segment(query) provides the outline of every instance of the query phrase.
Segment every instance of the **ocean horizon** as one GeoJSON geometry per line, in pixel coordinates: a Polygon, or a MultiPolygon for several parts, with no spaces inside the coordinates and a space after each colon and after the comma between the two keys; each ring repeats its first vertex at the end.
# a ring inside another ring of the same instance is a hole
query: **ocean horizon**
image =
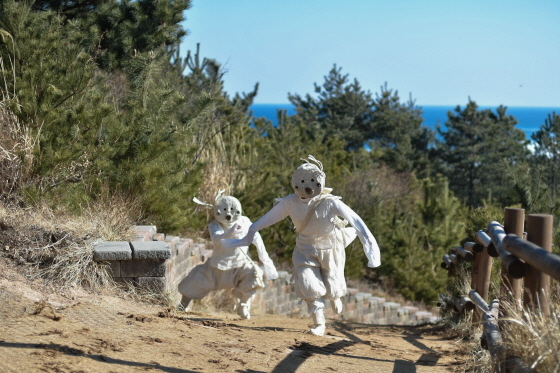
{"type": "MultiPolygon", "coordinates": [[[[538,130],[544,124],[547,117],[554,112],[560,115],[560,107],[526,107],[519,106],[515,107],[507,107],[506,113],[513,116],[517,119],[518,123],[516,127],[524,131],[527,139],[531,139],[531,135],[538,130]]],[[[426,106],[419,106],[423,112],[422,116],[424,120],[423,125],[430,128],[435,129],[438,124],[444,127],[448,117],[447,114],[450,111],[455,112],[454,109],[458,106],[434,105],[428,105],[426,106]]],[[[259,118],[263,117],[273,122],[277,126],[277,110],[286,110],[290,116],[296,113],[292,104],[254,104],[249,108],[253,113],[253,117],[259,118]]],[[[482,106],[479,109],[490,109],[495,111],[498,107],[482,106]]],[[[463,104],[460,108],[464,108],[463,104]]]]}

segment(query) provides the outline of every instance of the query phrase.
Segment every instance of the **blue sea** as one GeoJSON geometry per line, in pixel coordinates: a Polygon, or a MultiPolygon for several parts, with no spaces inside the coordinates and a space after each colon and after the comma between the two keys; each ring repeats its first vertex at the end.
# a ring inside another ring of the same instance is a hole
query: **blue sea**
{"type": "MultiPolygon", "coordinates": [[[[533,132],[537,131],[545,121],[548,115],[554,112],[560,115],[560,107],[508,107],[506,113],[515,117],[518,121],[517,128],[522,129],[525,133],[527,139],[530,139],[533,132]]],[[[455,106],[422,106],[424,125],[435,130],[437,123],[443,127],[447,119],[447,113],[450,111],[454,112],[455,106]]],[[[277,123],[277,110],[287,110],[289,116],[295,113],[293,104],[255,104],[250,107],[254,117],[264,117],[271,121],[276,125],[277,123]]],[[[481,105],[480,109],[491,109],[495,112],[496,107],[482,107],[481,105]]],[[[464,108],[463,104],[460,108],[464,108]]]]}

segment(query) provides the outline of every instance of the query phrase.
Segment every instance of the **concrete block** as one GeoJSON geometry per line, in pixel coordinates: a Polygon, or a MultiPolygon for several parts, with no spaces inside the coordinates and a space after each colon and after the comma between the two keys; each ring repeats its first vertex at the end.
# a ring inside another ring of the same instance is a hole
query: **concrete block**
{"type": "Polygon", "coordinates": [[[159,241],[165,241],[165,237],[166,237],[165,233],[155,233],[152,238],[152,240],[159,241]]]}
{"type": "Polygon", "coordinates": [[[177,245],[176,250],[176,254],[179,259],[179,260],[183,260],[189,257],[191,252],[191,244],[188,242],[184,242],[177,245]]]}
{"type": "Polygon", "coordinates": [[[165,241],[166,243],[167,241],[168,245],[172,251],[172,252],[176,253],[176,248],[180,242],[180,237],[178,236],[166,236],[165,241]]]}
{"type": "Polygon", "coordinates": [[[203,249],[205,250],[201,250],[202,261],[206,261],[207,260],[212,256],[213,252],[213,250],[209,250],[203,249]]]}
{"type": "Polygon", "coordinates": [[[191,250],[191,254],[189,255],[194,256],[196,257],[200,255],[200,247],[195,244],[195,245],[192,246],[191,250]]]}
{"type": "Polygon", "coordinates": [[[120,261],[116,260],[108,261],[109,265],[110,264],[111,273],[114,278],[117,277],[123,277],[121,276],[120,265],[120,261]]]}
{"type": "Polygon", "coordinates": [[[167,259],[171,257],[171,250],[166,242],[156,241],[133,241],[129,244],[131,244],[132,250],[132,258],[136,260],[149,259],[167,259]]]}
{"type": "Polygon", "coordinates": [[[159,259],[157,260],[137,260],[123,261],[120,267],[121,277],[162,277],[166,275],[166,269],[165,260],[159,259]]]}
{"type": "Polygon", "coordinates": [[[194,240],[189,238],[182,238],[182,239],[183,244],[190,245],[188,246],[193,246],[194,244],[194,240]]]}
{"type": "Polygon", "coordinates": [[[390,302],[386,302],[383,304],[383,308],[385,311],[390,310],[396,310],[402,306],[398,303],[390,302]]]}
{"type": "Polygon", "coordinates": [[[372,294],[370,293],[360,292],[355,294],[356,301],[360,301],[371,298],[372,296],[372,294]]]}
{"type": "Polygon", "coordinates": [[[135,281],[139,287],[155,292],[162,292],[166,290],[166,281],[165,277],[135,277],[135,281]]]}
{"type": "Polygon", "coordinates": [[[415,314],[416,318],[416,320],[428,320],[432,318],[433,314],[430,312],[429,312],[420,311],[415,314]]]}
{"type": "Polygon", "coordinates": [[[371,297],[369,300],[371,306],[376,305],[380,306],[386,302],[386,299],[381,297],[371,297]]]}
{"type": "Polygon", "coordinates": [[[129,242],[123,241],[109,241],[107,242],[101,242],[94,245],[94,255],[93,257],[94,261],[105,261],[124,260],[128,260],[132,259],[132,251],[129,242]]]}
{"type": "Polygon", "coordinates": [[[142,241],[150,241],[153,239],[153,235],[158,232],[156,226],[152,225],[141,225],[139,226],[135,226],[134,229],[136,234],[135,236],[135,240],[142,241]]]}
{"type": "Polygon", "coordinates": [[[409,315],[412,315],[418,312],[419,311],[418,307],[410,306],[403,306],[405,307],[401,307],[408,310],[409,315]]]}
{"type": "Polygon", "coordinates": [[[360,290],[353,288],[348,288],[347,291],[348,289],[348,294],[351,295],[355,295],[360,292],[358,291],[360,290]]]}
{"type": "Polygon", "coordinates": [[[397,309],[397,315],[400,316],[408,316],[409,314],[409,310],[405,308],[402,307],[397,309]]]}

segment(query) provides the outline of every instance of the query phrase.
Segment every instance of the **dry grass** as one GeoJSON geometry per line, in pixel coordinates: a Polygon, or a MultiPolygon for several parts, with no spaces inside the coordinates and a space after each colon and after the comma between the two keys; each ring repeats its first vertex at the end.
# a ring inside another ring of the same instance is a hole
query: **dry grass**
{"type": "Polygon", "coordinates": [[[42,278],[63,287],[80,286],[96,290],[113,284],[107,265],[98,263],[93,260],[93,247],[96,242],[102,241],[131,240],[133,234],[132,225],[136,216],[134,204],[124,198],[113,196],[86,207],[79,216],[71,215],[66,212],[41,205],[31,208],[22,209],[4,204],[0,205],[0,243],[3,255],[8,257],[24,268],[28,277],[42,278]]]}
{"type": "Polygon", "coordinates": [[[35,142],[30,133],[27,127],[23,126],[11,112],[6,107],[6,101],[0,101],[0,202],[13,204],[18,202],[18,192],[26,182],[30,179],[33,160],[33,151],[35,142]]]}
{"type": "Polygon", "coordinates": [[[61,286],[74,286],[79,285],[95,289],[112,284],[107,265],[97,263],[93,261],[93,245],[100,240],[128,240],[132,235],[131,227],[138,217],[138,209],[133,202],[126,198],[106,193],[94,204],[84,207],[79,215],[72,215],[60,209],[51,208],[44,204],[22,209],[21,190],[33,181],[32,169],[34,160],[33,155],[35,140],[29,131],[29,127],[22,124],[8,108],[14,98],[3,89],[0,104],[0,255],[9,258],[22,267],[28,278],[42,278],[61,286]]]}
{"type": "Polygon", "coordinates": [[[513,306],[511,301],[501,305],[505,310],[509,317],[501,320],[502,330],[502,336],[510,354],[521,358],[537,372],[551,372],[555,373],[560,372],[560,303],[556,301],[551,304],[551,308],[550,316],[543,315],[540,311],[532,312],[521,310],[513,306]]]}
{"type": "Polygon", "coordinates": [[[453,338],[461,348],[467,358],[463,368],[465,372],[488,373],[493,372],[492,361],[489,352],[481,347],[480,339],[482,335],[482,330],[481,326],[473,326],[472,319],[472,311],[464,313],[458,313],[450,301],[459,296],[468,296],[471,289],[470,278],[470,270],[463,265],[459,265],[456,269],[455,274],[449,278],[447,290],[439,304],[443,324],[446,328],[444,334],[449,338],[453,338]]]}
{"type": "MultiPolygon", "coordinates": [[[[550,316],[545,316],[540,312],[528,312],[514,305],[513,300],[501,301],[500,306],[509,317],[500,319],[501,334],[509,356],[516,356],[520,358],[536,372],[560,372],[560,318],[559,285],[555,287],[551,299],[550,316]]],[[[482,332],[482,326],[473,326],[470,315],[461,315],[449,308],[449,303],[442,312],[444,323],[448,328],[448,333],[462,343],[464,349],[469,352],[470,356],[465,366],[465,371],[481,373],[488,373],[493,372],[493,361],[488,351],[481,348],[480,339],[482,332]]],[[[450,281],[450,286],[447,296],[452,297],[460,294],[467,295],[471,285],[464,280],[469,278],[466,273],[461,272],[450,281]]],[[[493,285],[491,293],[498,294],[499,290],[493,285]]]]}

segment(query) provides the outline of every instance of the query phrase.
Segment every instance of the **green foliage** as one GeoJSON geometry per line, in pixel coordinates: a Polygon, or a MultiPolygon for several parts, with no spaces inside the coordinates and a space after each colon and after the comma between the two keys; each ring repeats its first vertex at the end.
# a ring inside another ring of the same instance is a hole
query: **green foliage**
{"type": "Polygon", "coordinates": [[[184,21],[183,12],[191,7],[191,0],[158,1],[154,0],[125,1],[111,0],[88,0],[80,2],[59,0],[38,0],[33,2],[33,10],[59,14],[68,22],[74,23],[80,28],[83,39],[81,43],[86,49],[96,49],[93,55],[100,67],[110,70],[121,69],[133,58],[141,54],[178,44],[187,33],[180,24],[184,21]]]}
{"type": "MultiPolygon", "coordinates": [[[[518,203],[530,210],[558,214],[557,183],[558,163],[558,116],[551,116],[535,136],[536,148],[533,158],[528,159],[523,134],[515,128],[516,121],[501,106],[497,111],[479,110],[473,101],[451,113],[435,153],[433,132],[422,126],[422,111],[411,98],[403,104],[397,92],[385,87],[374,97],[334,65],[321,86],[315,85],[316,97],[291,95],[287,98],[297,107],[295,116],[279,110],[279,125],[250,117],[247,112],[258,91],[258,84],[248,93],[229,95],[224,91],[224,71],[218,61],[200,56],[200,48],[181,59],[178,45],[185,32],[180,25],[191,1],[123,1],[109,0],[76,2],[42,0],[31,3],[12,0],[0,0],[0,76],[3,117],[11,117],[27,147],[20,153],[27,161],[9,169],[30,173],[18,179],[18,188],[29,204],[45,200],[78,212],[107,195],[124,196],[142,209],[139,222],[157,225],[160,231],[171,234],[199,231],[207,224],[208,214],[196,214],[192,196],[211,202],[219,188],[241,199],[245,214],[255,221],[271,209],[275,199],[294,193],[289,181],[301,158],[311,154],[323,162],[328,186],[360,215],[380,243],[382,267],[370,270],[358,239],[347,248],[346,276],[388,282],[410,299],[434,301],[444,285],[446,273],[438,268],[444,252],[486,225],[502,208],[473,209],[468,217],[460,198],[475,207],[491,193],[488,204],[518,203]],[[437,175],[442,169],[451,182],[437,175]]],[[[280,261],[290,262],[296,236],[291,221],[287,219],[261,232],[269,251],[280,261]]]]}
{"type": "Polygon", "coordinates": [[[534,155],[532,158],[534,164],[539,165],[543,173],[543,179],[550,188],[551,198],[555,200],[560,199],[560,116],[553,112],[548,117],[543,125],[532,136],[535,146],[534,155]]]}
{"type": "Polygon", "coordinates": [[[296,115],[306,123],[308,135],[315,141],[323,142],[335,135],[345,142],[346,149],[356,149],[362,147],[367,140],[373,137],[374,132],[372,115],[373,101],[370,92],[363,91],[356,78],[353,82],[349,81],[348,75],[341,75],[341,69],[335,65],[325,77],[325,81],[322,86],[314,85],[318,98],[314,98],[308,94],[304,98],[296,94],[287,96],[291,103],[295,105],[296,115]]]}
{"type": "Polygon", "coordinates": [[[421,108],[417,107],[412,99],[405,103],[401,103],[397,91],[390,90],[385,83],[373,103],[373,110],[374,133],[369,144],[374,158],[377,151],[378,159],[390,167],[400,172],[414,172],[419,177],[428,177],[433,174],[434,162],[433,155],[430,146],[435,142],[435,134],[432,130],[422,125],[423,121],[421,108]]]}
{"type": "Polygon", "coordinates": [[[397,173],[391,169],[370,167],[355,170],[345,180],[340,192],[345,202],[361,216],[376,238],[381,251],[382,266],[375,270],[365,270],[366,263],[361,245],[357,240],[350,246],[347,253],[346,275],[355,278],[365,277],[375,281],[383,281],[400,293],[411,299],[430,301],[437,299],[437,294],[443,290],[446,274],[438,268],[441,258],[450,246],[456,245],[464,235],[464,226],[462,222],[466,213],[464,206],[450,193],[445,179],[427,180],[418,181],[409,173],[397,173]]]}
{"type": "Polygon", "coordinates": [[[473,241],[475,236],[476,232],[486,229],[489,222],[494,221],[503,222],[504,218],[504,209],[499,207],[493,206],[488,206],[487,205],[470,210],[466,218],[466,238],[464,238],[462,243],[469,241],[473,241]]]}
{"type": "Polygon", "coordinates": [[[513,117],[506,114],[507,108],[502,106],[498,107],[495,114],[491,109],[480,110],[474,101],[469,101],[463,110],[459,105],[455,110],[456,114],[449,112],[446,124],[447,131],[437,129],[443,140],[437,142],[439,155],[444,163],[444,173],[449,178],[451,189],[471,207],[479,206],[484,198],[497,198],[499,203],[506,204],[510,202],[507,198],[507,186],[501,164],[502,160],[511,165],[528,157],[527,143],[523,132],[515,127],[517,120],[513,117]]]}
{"type": "Polygon", "coordinates": [[[380,245],[383,251],[385,263],[380,270],[380,274],[389,277],[398,291],[410,299],[435,300],[438,294],[443,292],[447,275],[438,267],[442,257],[451,246],[456,246],[465,233],[465,228],[463,223],[466,210],[460,202],[449,190],[445,179],[434,180],[423,180],[420,186],[421,198],[416,200],[415,206],[406,214],[402,214],[394,220],[380,239],[380,245]]]}
{"type": "Polygon", "coordinates": [[[229,127],[246,125],[248,121],[245,111],[256,92],[229,100],[223,92],[219,64],[208,59],[199,64],[189,62],[200,59],[198,53],[186,60],[170,59],[176,48],[169,44],[177,42],[184,33],[178,24],[185,1],[173,2],[142,1],[131,3],[107,2],[90,4],[57,2],[35,3],[33,9],[27,2],[1,1],[0,28],[0,58],[10,63],[9,68],[2,68],[3,96],[8,98],[11,109],[37,140],[33,168],[35,182],[24,187],[28,202],[47,199],[77,210],[96,198],[104,188],[133,197],[141,203],[146,220],[168,233],[178,232],[191,222],[189,211],[192,197],[202,182],[204,150],[216,136],[227,132],[229,127]],[[106,33],[99,23],[110,13],[115,28],[106,33]],[[103,35],[100,40],[95,39],[96,34],[103,35]],[[166,27],[154,27],[163,22],[166,27]]]}
{"type": "Polygon", "coordinates": [[[363,91],[357,79],[351,83],[347,75],[342,75],[340,68],[335,65],[326,76],[322,86],[315,84],[316,99],[308,94],[304,97],[297,95],[289,95],[290,102],[295,105],[296,114],[294,116],[305,123],[307,135],[314,141],[324,142],[333,137],[337,137],[344,142],[346,150],[357,150],[367,144],[371,150],[371,156],[373,160],[381,162],[398,171],[417,173],[421,177],[430,176],[433,172],[431,164],[433,156],[429,149],[434,141],[434,132],[422,125],[421,109],[415,105],[411,98],[407,103],[401,103],[398,94],[385,86],[381,87],[381,92],[374,99],[369,91],[363,91]]]}

